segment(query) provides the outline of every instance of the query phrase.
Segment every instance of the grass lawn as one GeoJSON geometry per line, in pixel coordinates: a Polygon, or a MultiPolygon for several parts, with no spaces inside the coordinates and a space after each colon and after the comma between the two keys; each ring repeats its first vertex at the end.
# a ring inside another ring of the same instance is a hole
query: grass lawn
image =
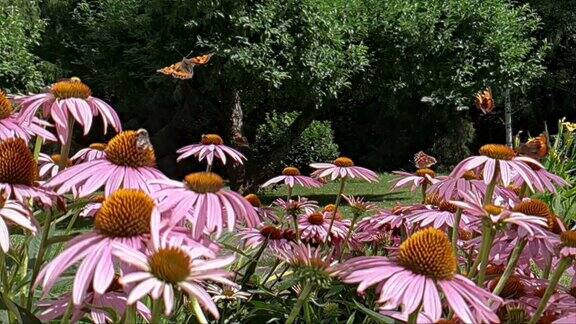
{"type": "MultiPolygon", "coordinates": [[[[382,172],[378,183],[369,183],[355,180],[347,181],[343,194],[347,194],[365,198],[365,200],[377,203],[380,207],[387,208],[394,206],[396,203],[407,204],[418,202],[420,198],[419,192],[412,193],[408,190],[394,191],[390,190],[391,186],[390,181],[394,178],[392,174],[382,172]]],[[[338,180],[327,184],[321,188],[313,189],[298,187],[295,188],[293,194],[306,197],[316,201],[322,206],[334,202],[340,186],[338,180]]],[[[286,186],[279,186],[277,188],[263,191],[261,198],[264,203],[271,203],[274,199],[286,197],[286,186]]]]}

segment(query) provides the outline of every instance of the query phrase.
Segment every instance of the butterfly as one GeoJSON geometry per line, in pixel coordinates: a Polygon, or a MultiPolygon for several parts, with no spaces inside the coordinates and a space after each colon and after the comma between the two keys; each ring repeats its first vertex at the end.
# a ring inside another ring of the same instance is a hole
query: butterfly
{"type": "Polygon", "coordinates": [[[495,106],[494,100],[492,94],[491,87],[490,89],[489,87],[482,91],[479,91],[475,96],[475,106],[485,114],[492,112],[495,106]]]}
{"type": "Polygon", "coordinates": [[[158,72],[171,77],[184,80],[191,79],[194,74],[194,70],[193,72],[195,66],[201,66],[207,64],[210,60],[214,53],[210,53],[204,55],[193,57],[189,59],[184,57],[181,61],[173,64],[167,67],[162,68],[156,71],[158,72]]]}
{"type": "Polygon", "coordinates": [[[433,157],[429,155],[428,155],[422,151],[420,151],[414,155],[414,163],[416,167],[416,168],[420,169],[424,168],[428,168],[436,164],[437,160],[433,157]]]}
{"type": "Polygon", "coordinates": [[[153,149],[152,144],[150,140],[149,134],[147,130],[141,128],[136,131],[137,135],[136,143],[136,147],[140,150],[146,150],[153,149]]]}
{"type": "Polygon", "coordinates": [[[538,136],[529,140],[525,143],[521,144],[517,149],[518,154],[532,158],[538,160],[540,160],[547,156],[550,150],[549,146],[548,137],[544,132],[538,136]]]}

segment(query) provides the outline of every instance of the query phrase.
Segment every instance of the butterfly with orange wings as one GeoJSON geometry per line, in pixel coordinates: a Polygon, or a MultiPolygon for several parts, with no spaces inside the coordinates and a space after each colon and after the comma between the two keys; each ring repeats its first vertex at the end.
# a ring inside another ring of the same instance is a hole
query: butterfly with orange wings
{"type": "Polygon", "coordinates": [[[495,107],[495,103],[492,94],[491,87],[490,89],[489,87],[482,91],[479,91],[475,96],[475,106],[485,114],[491,113],[495,107]]]}
{"type": "Polygon", "coordinates": [[[201,66],[207,64],[210,60],[214,53],[210,53],[204,55],[193,57],[189,59],[184,57],[181,61],[173,64],[167,67],[156,70],[160,73],[178,79],[186,80],[192,78],[194,74],[194,66],[201,66]]]}
{"type": "Polygon", "coordinates": [[[437,160],[433,157],[429,155],[428,155],[422,151],[420,151],[414,155],[414,163],[416,167],[416,168],[420,169],[425,168],[429,168],[437,163],[437,160]]]}
{"type": "Polygon", "coordinates": [[[518,154],[532,158],[537,160],[541,160],[548,155],[550,150],[548,138],[547,133],[543,133],[538,136],[529,140],[525,143],[521,144],[516,150],[518,154]]]}

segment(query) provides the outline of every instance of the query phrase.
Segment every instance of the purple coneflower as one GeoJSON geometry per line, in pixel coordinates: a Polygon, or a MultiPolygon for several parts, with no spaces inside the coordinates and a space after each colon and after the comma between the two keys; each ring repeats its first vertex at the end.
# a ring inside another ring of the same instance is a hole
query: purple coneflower
{"type": "Polygon", "coordinates": [[[10,200],[6,200],[4,197],[0,196],[0,247],[4,253],[8,252],[10,244],[9,226],[15,224],[32,232],[32,234],[36,234],[36,230],[37,230],[34,217],[28,208],[18,202],[10,200]]]}
{"type": "MultiPolygon", "coordinates": [[[[533,170],[535,174],[540,180],[542,184],[542,188],[536,187],[542,192],[547,191],[553,193],[557,193],[556,187],[562,187],[569,186],[569,183],[561,177],[549,172],[544,168],[540,165],[528,163],[528,164],[533,170]]],[[[516,172],[512,181],[514,185],[521,187],[525,182],[523,178],[516,172]]]]}
{"type": "Polygon", "coordinates": [[[510,185],[514,179],[512,175],[516,172],[524,181],[529,188],[533,189],[535,185],[537,189],[542,189],[542,184],[540,179],[528,164],[532,164],[544,168],[539,162],[531,158],[522,156],[517,156],[516,152],[508,146],[496,144],[488,144],[481,147],[479,151],[480,155],[467,158],[462,161],[455,167],[450,176],[454,178],[459,178],[463,176],[465,172],[476,169],[481,167],[483,180],[487,184],[500,179],[505,186],[510,185]]]}
{"type": "Polygon", "coordinates": [[[378,175],[374,172],[368,169],[358,166],[354,166],[354,162],[350,158],[344,157],[339,157],[331,163],[313,163],[309,165],[316,170],[311,175],[317,178],[330,178],[331,180],[335,180],[339,178],[358,178],[370,182],[378,182],[378,175]]]}
{"type": "Polygon", "coordinates": [[[153,246],[144,253],[138,250],[125,246],[116,246],[113,253],[119,258],[133,266],[137,270],[126,273],[119,280],[122,285],[134,285],[130,291],[127,303],[131,305],[148,294],[156,301],[163,296],[165,315],[171,315],[175,302],[174,289],[180,289],[196,300],[209,311],[217,320],[219,316],[218,310],[214,302],[204,287],[207,280],[232,286],[236,284],[228,279],[233,274],[222,269],[234,261],[234,256],[225,257],[206,260],[202,249],[185,245],[180,241],[172,241],[165,238],[158,240],[153,240],[153,246]]]}
{"type": "Polygon", "coordinates": [[[292,248],[281,252],[280,254],[280,258],[289,263],[294,268],[295,276],[305,283],[316,285],[323,288],[329,287],[335,270],[334,267],[334,263],[329,255],[322,255],[322,252],[320,248],[314,248],[304,244],[292,244],[292,248]]]}
{"type": "Polygon", "coordinates": [[[309,188],[320,188],[324,184],[315,179],[310,177],[301,175],[299,169],[295,167],[287,167],[282,170],[282,175],[274,177],[261,185],[264,187],[281,182],[282,182],[288,187],[292,188],[296,185],[309,188]]]}
{"type": "Polygon", "coordinates": [[[258,196],[254,194],[247,194],[244,198],[253,206],[257,213],[260,219],[264,220],[267,219],[275,223],[279,223],[279,219],[274,209],[268,206],[262,204],[262,203],[258,196]]]}
{"type": "Polygon", "coordinates": [[[212,295],[212,300],[216,303],[220,301],[233,302],[239,300],[247,300],[251,295],[250,293],[242,291],[236,286],[224,285],[221,287],[217,285],[213,284],[209,284],[207,287],[207,292],[212,295]]]}
{"type": "Polygon", "coordinates": [[[395,310],[402,305],[402,314],[412,314],[418,310],[436,322],[441,318],[442,310],[441,293],[450,309],[463,321],[467,323],[488,322],[500,322],[490,305],[493,302],[496,309],[502,301],[500,298],[476,286],[472,281],[461,275],[457,274],[457,259],[453,252],[450,241],[445,233],[437,229],[431,227],[418,231],[401,244],[398,255],[394,258],[376,256],[372,257],[359,257],[351,259],[339,267],[338,274],[345,283],[359,283],[358,292],[363,292],[367,288],[376,284],[379,295],[377,302],[382,304],[380,310],[395,310]]]}
{"type": "Polygon", "coordinates": [[[471,190],[475,190],[484,194],[485,194],[487,186],[483,181],[481,176],[477,175],[475,171],[471,170],[466,172],[459,177],[455,178],[448,176],[433,184],[428,188],[427,193],[429,194],[436,195],[446,200],[456,200],[460,199],[459,192],[466,192],[471,190]]]}
{"type": "Polygon", "coordinates": [[[80,150],[73,156],[69,159],[75,164],[78,164],[98,159],[105,158],[106,156],[105,149],[106,151],[107,144],[101,143],[94,143],[90,144],[88,148],[84,148],[80,150]]]}
{"type": "Polygon", "coordinates": [[[150,183],[162,185],[162,189],[157,190],[153,195],[159,202],[161,212],[171,211],[172,215],[172,222],[177,223],[186,218],[190,223],[195,237],[200,237],[204,232],[215,233],[218,238],[221,234],[222,230],[225,226],[232,232],[237,221],[245,221],[248,227],[256,227],[260,222],[258,216],[251,204],[238,193],[224,189],[224,180],[217,174],[210,172],[198,172],[187,175],[182,183],[168,179],[150,181],[150,183]]]}
{"type": "Polygon", "coordinates": [[[30,199],[38,201],[45,206],[51,206],[61,198],[55,193],[42,187],[37,185],[38,175],[38,165],[28,147],[23,139],[10,139],[0,143],[0,190],[5,194],[7,199],[14,199],[24,204],[28,204],[30,199]]]}
{"type": "Polygon", "coordinates": [[[36,281],[35,285],[41,284],[45,293],[49,292],[62,273],[80,261],[73,284],[72,297],[74,305],[80,305],[83,301],[90,286],[99,294],[103,294],[112,282],[115,274],[115,260],[112,253],[113,243],[115,242],[133,249],[143,250],[147,240],[150,236],[151,231],[158,232],[159,228],[151,228],[151,226],[158,226],[160,216],[153,200],[144,192],[131,189],[120,189],[104,200],[94,219],[94,229],[87,233],[77,236],[69,242],[64,250],[42,269],[36,281]]]}
{"type": "Polygon", "coordinates": [[[492,204],[483,205],[481,193],[475,192],[462,193],[463,201],[449,201],[454,205],[463,209],[464,213],[468,215],[476,218],[469,223],[470,226],[481,222],[486,216],[493,224],[500,224],[505,223],[517,225],[525,230],[526,235],[533,235],[536,233],[543,233],[543,228],[547,228],[547,220],[541,217],[526,215],[520,212],[508,209],[503,206],[499,206],[492,204]]]}
{"type": "Polygon", "coordinates": [[[69,79],[52,84],[49,92],[24,97],[19,100],[22,107],[22,116],[26,118],[32,118],[41,107],[44,117],[49,116],[54,120],[59,140],[63,143],[69,142],[68,134],[74,120],[83,126],[85,136],[89,132],[94,116],[101,115],[104,126],[105,134],[109,123],[117,132],[121,131],[121,123],[118,116],[113,108],[100,99],[92,96],[91,89],[78,78],[74,77],[69,79]]]}
{"type": "Polygon", "coordinates": [[[13,105],[7,98],[4,92],[0,89],[0,140],[6,140],[12,138],[22,138],[27,144],[33,136],[37,136],[45,140],[56,141],[56,137],[44,128],[51,125],[46,122],[34,117],[28,120],[13,112],[13,105]]]}
{"type": "Polygon", "coordinates": [[[245,246],[252,249],[262,246],[267,240],[267,247],[274,253],[288,249],[290,249],[291,240],[289,240],[283,235],[284,231],[278,227],[272,226],[265,226],[261,225],[259,229],[253,228],[244,229],[239,232],[239,238],[245,241],[245,246]]]}
{"type": "Polygon", "coordinates": [[[299,197],[296,199],[291,199],[287,201],[283,199],[279,198],[274,201],[273,205],[277,206],[285,211],[288,215],[299,215],[307,213],[310,213],[319,208],[317,201],[309,200],[304,197],[299,197]]]}
{"type": "Polygon", "coordinates": [[[215,157],[221,160],[224,165],[226,164],[227,160],[226,156],[228,156],[241,165],[246,159],[244,155],[236,150],[223,144],[223,140],[219,135],[213,134],[205,134],[207,135],[202,135],[201,142],[197,144],[188,145],[177,150],[178,155],[177,162],[190,156],[195,156],[200,162],[205,159],[206,159],[209,166],[211,166],[215,157]]]}
{"type": "Polygon", "coordinates": [[[410,186],[411,188],[410,190],[413,192],[418,188],[435,184],[439,182],[444,178],[440,177],[436,178],[436,173],[432,170],[427,168],[423,168],[417,170],[414,174],[406,172],[400,171],[393,171],[394,176],[395,175],[399,177],[394,181],[393,189],[398,189],[410,186]]]}
{"type": "MultiPolygon", "coordinates": [[[[127,295],[122,289],[116,278],[103,295],[91,291],[87,293],[81,305],[74,305],[70,321],[73,323],[79,322],[85,315],[89,314],[91,320],[95,323],[111,323],[113,320],[105,308],[113,309],[119,316],[123,316],[126,310],[127,304],[127,295]]],[[[72,295],[67,293],[54,300],[46,300],[38,302],[38,306],[41,310],[38,317],[44,322],[50,322],[63,317],[67,312],[72,295]]],[[[138,302],[136,305],[136,313],[149,322],[151,317],[151,312],[145,304],[138,302]]]]}
{"type": "MultiPolygon", "coordinates": [[[[405,215],[407,221],[421,228],[432,226],[439,229],[455,228],[457,207],[453,204],[436,195],[428,195],[426,198],[425,204],[415,205],[405,215]]],[[[459,224],[457,225],[458,229],[468,230],[467,224],[471,221],[466,214],[462,214],[459,224]]]]}
{"type": "MultiPolygon", "coordinates": [[[[59,171],[59,166],[61,163],[61,154],[48,155],[41,152],[38,157],[39,175],[41,179],[49,179],[55,176],[59,171]]],[[[66,163],[67,167],[71,165],[71,162],[69,159],[66,163]]]]}
{"type": "Polygon", "coordinates": [[[57,192],[61,194],[71,191],[77,192],[77,196],[84,197],[98,190],[104,186],[105,195],[108,196],[119,188],[129,188],[138,189],[149,193],[155,190],[155,186],[149,184],[148,180],[167,179],[160,171],[155,168],[156,160],[154,151],[149,141],[148,134],[145,130],[141,129],[137,131],[123,131],[110,140],[105,150],[105,157],[78,164],[61,171],[56,176],[46,183],[47,187],[57,188],[57,192]]]}
{"type": "Polygon", "coordinates": [[[302,216],[298,219],[298,223],[300,231],[301,240],[313,244],[320,244],[330,240],[341,241],[345,239],[350,225],[350,220],[334,220],[333,225],[328,234],[330,224],[333,217],[332,213],[327,211],[328,212],[315,212],[302,216]]]}

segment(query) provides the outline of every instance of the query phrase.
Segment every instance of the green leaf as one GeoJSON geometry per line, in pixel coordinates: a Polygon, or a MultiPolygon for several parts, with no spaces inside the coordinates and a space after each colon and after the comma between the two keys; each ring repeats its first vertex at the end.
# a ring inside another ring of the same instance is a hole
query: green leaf
{"type": "Polygon", "coordinates": [[[354,299],[354,303],[359,310],[363,312],[367,315],[374,320],[379,323],[394,324],[395,322],[394,320],[389,317],[385,316],[366,307],[355,300],[354,299]]]}
{"type": "MultiPolygon", "coordinates": [[[[19,305],[8,299],[8,301],[12,303],[12,306],[16,306],[15,307],[19,313],[19,315],[24,323],[29,324],[41,324],[41,321],[25,308],[19,305]]],[[[9,309],[5,302],[5,298],[0,292],[0,309],[6,310],[10,310],[9,309]]]]}
{"type": "Polygon", "coordinates": [[[353,312],[351,316],[348,319],[346,323],[347,324],[353,324],[355,319],[356,312],[353,312]]]}

